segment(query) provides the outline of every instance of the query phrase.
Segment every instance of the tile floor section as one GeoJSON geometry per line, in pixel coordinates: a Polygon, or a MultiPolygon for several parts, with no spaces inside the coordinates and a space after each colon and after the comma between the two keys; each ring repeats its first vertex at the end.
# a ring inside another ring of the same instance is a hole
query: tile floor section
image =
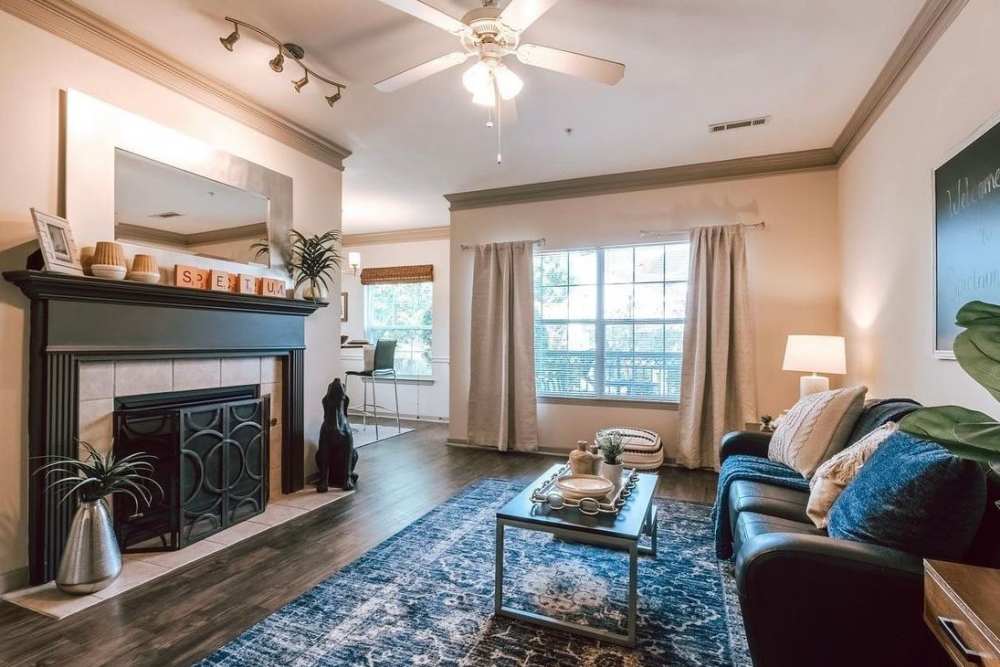
{"type": "Polygon", "coordinates": [[[271,502],[263,513],[178,551],[125,555],[122,573],[109,587],[90,595],[71,595],[60,592],[54,582],[5,594],[2,599],[52,618],[61,619],[93,606],[226,548],[243,540],[350,495],[353,491],[332,491],[321,495],[313,489],[308,488],[293,494],[284,495],[271,502]]]}

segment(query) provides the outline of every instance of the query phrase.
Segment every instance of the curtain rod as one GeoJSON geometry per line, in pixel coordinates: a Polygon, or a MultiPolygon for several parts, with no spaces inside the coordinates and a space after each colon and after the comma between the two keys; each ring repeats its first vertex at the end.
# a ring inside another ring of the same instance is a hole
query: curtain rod
{"type": "MultiPolygon", "coordinates": [[[[540,245],[544,245],[547,239],[543,238],[535,239],[530,241],[531,243],[540,245]]],[[[463,250],[467,250],[474,249],[478,246],[475,245],[461,244],[460,247],[463,250]]]]}

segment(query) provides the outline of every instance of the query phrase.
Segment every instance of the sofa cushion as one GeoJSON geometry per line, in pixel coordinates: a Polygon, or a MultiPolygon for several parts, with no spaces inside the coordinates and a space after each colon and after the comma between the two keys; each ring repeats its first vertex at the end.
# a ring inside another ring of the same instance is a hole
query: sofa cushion
{"type": "Polygon", "coordinates": [[[735,527],[740,514],[747,512],[776,517],[802,522],[810,522],[806,512],[806,505],[809,495],[806,491],[781,487],[763,482],[737,480],[732,483],[729,496],[730,507],[729,516],[735,534],[735,527]]]}
{"type": "Polygon", "coordinates": [[[816,527],[826,528],[829,510],[843,491],[857,475],[862,467],[882,443],[890,437],[897,429],[896,422],[888,422],[872,431],[853,444],[835,455],[820,466],[810,481],[810,492],[806,512],[816,527]]]}
{"type": "Polygon", "coordinates": [[[814,535],[825,535],[824,531],[818,529],[810,523],[792,520],[790,519],[751,512],[742,512],[738,517],[734,531],[734,551],[738,554],[744,545],[749,543],[757,536],[773,533],[792,533],[814,535]]]}
{"type": "Polygon", "coordinates": [[[921,407],[919,403],[911,399],[903,398],[890,398],[888,399],[870,399],[865,401],[863,412],[856,422],[854,427],[848,438],[847,445],[855,443],[877,428],[891,421],[898,423],[903,417],[921,407]]]}
{"type": "Polygon", "coordinates": [[[781,419],[769,444],[768,457],[772,460],[788,465],[808,479],[812,476],[819,465],[843,448],[862,410],[867,387],[862,386],[816,393],[803,397],[781,419]]]}
{"type": "Polygon", "coordinates": [[[957,560],[965,555],[977,533],[986,505],[986,475],[978,463],[956,457],[935,442],[920,439],[898,430],[879,447],[832,507],[828,519],[828,532],[833,537],[888,546],[926,558],[957,560]]]}

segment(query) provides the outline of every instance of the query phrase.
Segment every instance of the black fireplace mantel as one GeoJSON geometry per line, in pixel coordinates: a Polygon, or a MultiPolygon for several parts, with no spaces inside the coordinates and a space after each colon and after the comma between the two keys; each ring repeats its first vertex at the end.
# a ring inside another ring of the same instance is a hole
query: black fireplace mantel
{"type": "Polygon", "coordinates": [[[36,470],[50,456],[77,456],[78,445],[79,363],[87,361],[170,358],[274,356],[283,358],[282,491],[287,494],[304,488],[303,378],[305,341],[304,318],[327,304],[308,301],[218,292],[27,270],[3,272],[4,278],[18,286],[31,301],[29,352],[29,570],[32,584],[44,583],[54,578],[75,508],[74,502],[59,503],[56,494],[47,494],[36,470]]]}

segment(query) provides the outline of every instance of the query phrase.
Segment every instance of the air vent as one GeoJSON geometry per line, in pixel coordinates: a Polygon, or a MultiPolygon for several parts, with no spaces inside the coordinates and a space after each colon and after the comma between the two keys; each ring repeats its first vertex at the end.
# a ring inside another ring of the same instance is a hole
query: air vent
{"type": "Polygon", "coordinates": [[[710,133],[716,133],[753,127],[763,126],[769,122],[771,116],[762,116],[762,117],[717,123],[708,125],[710,133]]]}
{"type": "Polygon", "coordinates": [[[151,215],[148,217],[155,218],[161,218],[163,219],[176,217],[180,217],[184,214],[172,211],[170,211],[160,213],[151,215]]]}

